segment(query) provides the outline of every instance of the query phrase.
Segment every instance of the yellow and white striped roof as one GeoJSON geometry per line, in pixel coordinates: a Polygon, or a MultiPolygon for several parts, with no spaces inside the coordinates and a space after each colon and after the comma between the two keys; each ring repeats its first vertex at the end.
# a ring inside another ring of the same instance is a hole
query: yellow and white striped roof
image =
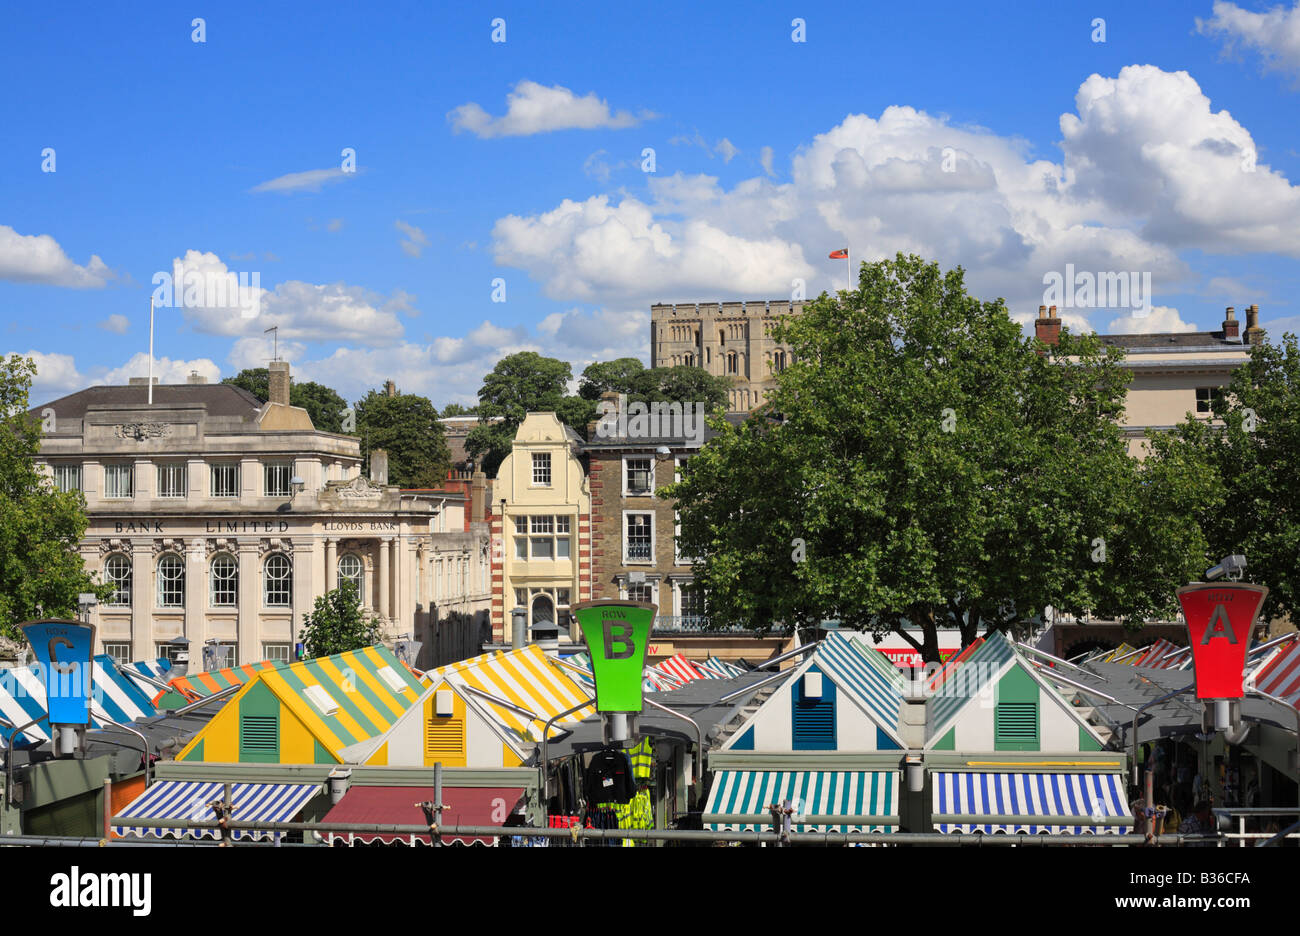
{"type": "Polygon", "coordinates": [[[537,645],[530,645],[518,650],[489,653],[427,672],[424,678],[425,685],[435,686],[444,680],[458,687],[470,687],[507,701],[539,717],[531,718],[477,695],[468,694],[472,700],[500,723],[522,737],[540,742],[546,720],[581,703],[587,703],[575,713],[558,720],[552,728],[552,738],[560,733],[556,728],[581,721],[596,711],[590,693],[566,671],[549,659],[537,645]]]}

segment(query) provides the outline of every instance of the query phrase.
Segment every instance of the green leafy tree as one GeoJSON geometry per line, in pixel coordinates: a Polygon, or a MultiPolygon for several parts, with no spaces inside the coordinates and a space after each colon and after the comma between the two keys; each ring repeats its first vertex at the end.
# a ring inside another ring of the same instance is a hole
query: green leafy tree
{"type": "Polygon", "coordinates": [[[28,410],[30,385],[37,370],[32,360],[13,354],[6,360],[0,358],[0,634],[12,640],[23,640],[17,625],[37,617],[76,617],[79,593],[92,591],[103,601],[112,595],[113,585],[97,583],[84,567],[78,546],[88,527],[84,498],[80,492],[57,492],[33,460],[40,450],[41,420],[28,410]]]}
{"type": "Polygon", "coordinates": [[[388,454],[390,483],[406,488],[440,487],[445,481],[450,463],[450,454],[443,425],[439,422],[436,409],[426,397],[412,394],[398,394],[391,396],[371,390],[355,407],[357,430],[361,438],[361,453],[364,461],[374,449],[384,449],[388,454]]]}
{"type": "Polygon", "coordinates": [[[448,403],[442,410],[440,414],[442,418],[461,416],[471,416],[478,415],[478,406],[468,407],[462,404],[456,403],[448,403]]]}
{"type": "Polygon", "coordinates": [[[260,401],[264,403],[269,399],[269,368],[247,368],[240,371],[236,376],[224,379],[221,383],[239,387],[253,394],[260,401]]]}
{"type": "Polygon", "coordinates": [[[581,433],[595,416],[595,406],[591,401],[567,394],[567,387],[573,375],[569,363],[532,352],[520,352],[502,358],[485,378],[479,393],[478,415],[484,420],[501,417],[499,422],[482,422],[467,434],[466,451],[480,463],[487,474],[493,476],[511,448],[515,433],[528,412],[554,411],[560,420],[581,433]]]}
{"type": "Polygon", "coordinates": [[[1287,333],[1279,345],[1268,341],[1252,346],[1249,359],[1234,371],[1228,388],[1211,402],[1217,426],[1189,414],[1185,422],[1174,430],[1174,454],[1190,461],[1208,460],[1221,491],[1221,499],[1198,506],[1196,517],[1209,539],[1208,565],[1229,554],[1240,553],[1247,557],[1246,580],[1266,585],[1271,589],[1260,612],[1263,620],[1289,615],[1294,621],[1300,599],[1300,569],[1296,568],[1300,550],[1300,352],[1295,335],[1287,333]]]}
{"type": "Polygon", "coordinates": [[[796,362],[777,377],[769,408],[738,427],[714,418],[719,434],[692,459],[683,480],[662,492],[680,502],[682,553],[700,557],[693,569],[707,596],[711,626],[804,626],[835,618],[852,629],[902,633],[928,661],[938,661],[938,627],[960,627],[964,646],[988,629],[1010,629],[1041,616],[1049,605],[1071,614],[1102,608],[1130,622],[1173,602],[1172,588],[1203,560],[1206,544],[1194,522],[1180,521],[1174,512],[1208,496],[1214,474],[1177,457],[1157,458],[1147,473],[1129,455],[1119,425],[1128,379],[1120,353],[1095,337],[1064,334],[1055,349],[1025,337],[1000,300],[984,303],[966,294],[961,268],[945,273],[918,258],[902,257],[861,266],[859,290],[816,300],[777,327],[775,338],[790,344],[796,362]],[[919,644],[903,627],[920,627],[919,644]]]}
{"type": "Polygon", "coordinates": [[[612,392],[626,394],[628,403],[637,402],[647,403],[658,402],[703,403],[708,411],[726,406],[732,381],[725,377],[711,375],[703,368],[684,365],[646,369],[637,358],[622,358],[609,362],[596,362],[586,367],[579,383],[579,395],[586,400],[598,401],[603,393],[612,392]]]}
{"type": "Polygon", "coordinates": [[[313,611],[305,615],[302,639],[307,657],[329,656],[374,645],[382,639],[376,619],[367,620],[362,611],[355,584],[349,581],[342,581],[339,587],[316,598],[313,611]]]}
{"type": "Polygon", "coordinates": [[[334,433],[343,433],[343,419],[347,404],[346,400],[333,389],[315,382],[294,383],[291,387],[290,398],[291,405],[306,409],[315,428],[322,431],[334,433]]]}
{"type": "MultiPolygon", "coordinates": [[[[333,389],[315,382],[292,382],[290,392],[290,404],[307,410],[316,429],[327,432],[342,433],[343,412],[347,407],[347,401],[333,389]]],[[[240,371],[236,376],[222,380],[223,384],[241,387],[251,393],[264,403],[269,399],[269,372],[267,368],[249,368],[240,371]]]]}

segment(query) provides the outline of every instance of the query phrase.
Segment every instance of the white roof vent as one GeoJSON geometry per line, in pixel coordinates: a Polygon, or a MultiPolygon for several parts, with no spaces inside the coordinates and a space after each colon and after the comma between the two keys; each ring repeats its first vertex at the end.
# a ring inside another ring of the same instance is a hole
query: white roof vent
{"type": "Polygon", "coordinates": [[[308,699],[320,710],[323,715],[329,716],[337,713],[339,706],[332,696],[320,685],[305,686],[304,693],[308,699]]]}
{"type": "Polygon", "coordinates": [[[377,670],[378,675],[390,689],[399,693],[404,691],[410,687],[407,684],[395,670],[390,666],[385,666],[377,670]]]}

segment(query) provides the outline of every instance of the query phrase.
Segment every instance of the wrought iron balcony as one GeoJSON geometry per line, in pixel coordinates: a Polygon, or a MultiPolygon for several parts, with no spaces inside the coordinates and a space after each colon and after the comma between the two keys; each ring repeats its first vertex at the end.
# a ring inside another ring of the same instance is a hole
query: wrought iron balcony
{"type": "MultiPolygon", "coordinates": [[[[654,632],[689,633],[701,633],[709,631],[709,617],[705,615],[660,615],[655,619],[654,632]]],[[[744,633],[749,632],[753,629],[742,625],[734,625],[730,627],[715,630],[716,633],[744,633]]]]}

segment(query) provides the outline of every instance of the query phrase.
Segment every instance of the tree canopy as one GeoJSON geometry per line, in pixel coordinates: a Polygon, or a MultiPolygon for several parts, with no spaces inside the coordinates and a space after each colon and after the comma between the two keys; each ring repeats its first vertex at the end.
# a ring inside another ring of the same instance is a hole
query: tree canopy
{"type": "Polygon", "coordinates": [[[596,362],[586,367],[579,383],[579,395],[587,400],[598,401],[603,393],[612,392],[626,394],[628,403],[639,402],[645,403],[660,402],[703,403],[707,411],[726,406],[731,382],[729,378],[711,375],[704,368],[681,365],[670,367],[645,368],[637,358],[621,358],[608,362],[596,362]]]}
{"type": "Polygon", "coordinates": [[[1191,414],[1172,434],[1170,455],[1192,463],[1208,463],[1220,498],[1195,506],[1192,512],[1208,538],[1210,563],[1226,555],[1240,552],[1247,557],[1246,580],[1268,585],[1270,591],[1261,610],[1261,620],[1290,615],[1294,620],[1300,598],[1300,571],[1296,570],[1300,547],[1300,351],[1295,334],[1286,334],[1279,345],[1268,341],[1252,346],[1249,360],[1235,370],[1228,388],[1211,402],[1220,425],[1211,425],[1191,414]]]}
{"type": "Polygon", "coordinates": [[[302,639],[306,655],[311,658],[333,655],[374,645],[382,639],[376,619],[367,620],[361,608],[355,584],[345,580],[340,582],[339,587],[316,598],[313,611],[305,615],[302,639]]]}
{"type": "Polygon", "coordinates": [[[554,411],[562,422],[582,432],[595,415],[595,407],[590,401],[567,394],[567,388],[573,374],[569,363],[528,351],[503,357],[485,378],[479,394],[477,413],[484,421],[470,431],[466,439],[466,450],[489,476],[494,476],[501,463],[510,452],[515,434],[528,412],[554,411]],[[495,417],[500,417],[500,421],[488,422],[495,417]]]}
{"type": "Polygon", "coordinates": [[[1148,471],[1130,456],[1119,425],[1128,380],[1119,350],[1065,331],[1054,349],[1025,337],[1000,300],[984,303],[966,294],[962,269],[947,271],[901,253],[896,259],[861,265],[858,290],[819,298],[776,327],[775,338],[790,345],[796,362],[778,375],[769,405],[738,427],[715,418],[719,435],[691,459],[683,480],[662,492],[680,502],[682,554],[697,556],[695,578],[707,595],[710,626],[804,626],[835,618],[851,628],[903,632],[929,662],[938,660],[937,627],[960,627],[964,646],[986,628],[1010,628],[1041,616],[1049,605],[1071,614],[1103,608],[1130,622],[1173,603],[1173,589],[1199,568],[1208,547],[1196,524],[1176,511],[1211,496],[1214,476],[1176,453],[1157,453],[1148,471]],[[909,623],[922,629],[919,645],[903,628],[909,623]]]}
{"type": "Polygon", "coordinates": [[[30,385],[37,368],[31,360],[13,354],[6,360],[0,358],[0,634],[12,640],[23,640],[17,625],[38,617],[77,617],[79,593],[94,592],[102,601],[112,595],[113,585],[97,583],[84,567],[78,546],[88,527],[84,498],[80,491],[58,492],[33,461],[40,449],[41,421],[28,413],[30,385]]]}
{"type": "Polygon", "coordinates": [[[371,450],[382,449],[388,453],[389,482],[404,488],[424,488],[439,487],[444,484],[450,464],[450,454],[443,425],[438,421],[437,411],[427,398],[413,394],[397,394],[392,396],[372,390],[355,405],[357,433],[361,438],[361,454],[364,462],[368,460],[371,450]]]}
{"type": "MultiPolygon", "coordinates": [[[[343,414],[347,407],[347,401],[333,389],[315,382],[291,382],[290,395],[290,404],[307,410],[316,429],[327,432],[342,433],[343,414]]],[[[269,368],[249,368],[240,371],[236,376],[224,379],[222,383],[240,387],[250,392],[262,402],[269,400],[269,368]]]]}

